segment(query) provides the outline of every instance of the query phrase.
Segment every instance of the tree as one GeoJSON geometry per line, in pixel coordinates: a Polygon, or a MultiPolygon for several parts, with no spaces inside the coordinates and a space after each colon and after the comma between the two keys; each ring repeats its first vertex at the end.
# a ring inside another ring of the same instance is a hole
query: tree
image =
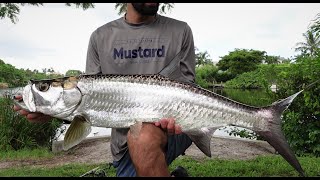
{"type": "MultiPolygon", "coordinates": [[[[195,55],[196,62],[196,66],[198,66],[208,64],[213,64],[212,59],[211,61],[210,56],[208,52],[206,51],[204,52],[197,52],[195,55]]],[[[198,51],[198,48],[195,48],[196,51],[198,51]]]]}
{"type": "Polygon", "coordinates": [[[282,64],[280,63],[284,64],[289,63],[292,61],[288,58],[286,58],[279,56],[274,56],[266,55],[265,58],[265,60],[264,60],[266,64],[282,64]]]}
{"type": "Polygon", "coordinates": [[[316,33],[316,35],[319,35],[320,33],[320,14],[319,12],[316,16],[316,17],[313,21],[315,22],[311,25],[310,30],[316,33]]]}
{"type": "Polygon", "coordinates": [[[306,56],[302,56],[297,62],[292,64],[283,72],[281,72],[277,78],[277,99],[282,99],[302,89],[305,89],[302,94],[298,96],[288,108],[283,115],[282,128],[291,147],[292,147],[296,154],[301,155],[305,153],[312,154],[320,158],[320,133],[319,129],[320,125],[320,93],[319,82],[313,86],[306,88],[309,85],[319,80],[320,74],[320,57],[313,58],[306,56]]]}
{"type": "Polygon", "coordinates": [[[76,76],[81,74],[83,73],[79,70],[68,70],[65,75],[68,76],[76,76]]]}
{"type": "Polygon", "coordinates": [[[270,56],[266,55],[265,63],[270,64],[276,64],[280,63],[280,56],[270,56]]]}
{"type": "Polygon", "coordinates": [[[235,76],[243,73],[246,72],[252,71],[256,69],[258,64],[260,64],[264,61],[266,60],[266,53],[265,51],[241,49],[235,49],[235,51],[231,52],[229,52],[229,54],[222,57],[221,56],[221,60],[217,63],[218,69],[224,71],[229,71],[235,78],[235,76]]]}
{"type": "Polygon", "coordinates": [[[280,63],[285,64],[289,64],[292,60],[289,58],[280,57],[280,60],[279,58],[280,63]]]}
{"type": "Polygon", "coordinates": [[[45,75],[47,72],[47,68],[42,68],[42,71],[45,75]]]}
{"type": "Polygon", "coordinates": [[[213,82],[216,82],[216,78],[215,77],[217,73],[218,69],[214,64],[204,64],[201,66],[196,67],[195,72],[196,70],[196,75],[195,80],[196,84],[204,88],[208,88],[209,86],[213,84],[213,82]]]}
{"type": "MultiPolygon", "coordinates": [[[[167,9],[169,12],[173,6],[174,3],[161,3],[159,7],[160,11],[160,13],[166,13],[167,9]]],[[[115,8],[116,9],[118,9],[118,15],[124,14],[126,12],[127,4],[128,3],[116,3],[115,8]]]]}
{"type": "MultiPolygon", "coordinates": [[[[13,24],[14,22],[14,24],[18,21],[18,17],[17,16],[20,12],[20,7],[18,6],[23,6],[27,4],[28,5],[39,6],[39,5],[43,6],[43,3],[0,3],[0,18],[2,19],[6,17],[10,19],[13,24]]],[[[66,6],[71,6],[72,4],[76,5],[77,8],[82,7],[84,11],[85,10],[89,8],[94,8],[94,4],[92,3],[65,3],[66,6]]]]}
{"type": "Polygon", "coordinates": [[[51,68],[47,69],[47,72],[50,73],[54,73],[56,71],[52,68],[54,67],[49,67],[51,68]]]}
{"type": "MultiPolygon", "coordinates": [[[[13,24],[14,22],[14,24],[18,21],[18,17],[17,16],[20,12],[20,7],[18,6],[23,6],[27,5],[38,6],[40,5],[43,6],[43,3],[0,3],[0,18],[2,19],[6,17],[10,19],[13,24]]],[[[76,5],[77,8],[82,7],[84,11],[85,10],[90,8],[94,8],[94,3],[65,3],[66,6],[71,6],[72,4],[76,5]]],[[[174,3],[161,3],[159,9],[160,9],[160,13],[165,13],[173,8],[174,3]]],[[[119,15],[126,13],[127,3],[116,3],[115,8],[115,9],[119,9],[118,12],[119,15]]]]}
{"type": "Polygon", "coordinates": [[[303,33],[304,39],[305,37],[305,42],[300,42],[296,43],[296,46],[295,51],[299,51],[304,55],[312,57],[318,56],[320,52],[319,47],[320,49],[320,35],[316,33],[311,30],[309,30],[305,33],[303,33]]]}

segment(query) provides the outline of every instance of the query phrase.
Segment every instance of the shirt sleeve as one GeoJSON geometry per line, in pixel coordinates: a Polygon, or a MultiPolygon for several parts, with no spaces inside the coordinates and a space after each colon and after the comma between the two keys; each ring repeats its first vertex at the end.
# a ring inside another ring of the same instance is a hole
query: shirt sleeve
{"type": "Polygon", "coordinates": [[[98,50],[97,45],[97,41],[96,37],[97,35],[95,30],[91,35],[90,38],[87,52],[86,67],[85,73],[88,74],[96,74],[101,73],[101,67],[98,50]]]}
{"type": "Polygon", "coordinates": [[[195,52],[193,36],[192,31],[189,25],[187,24],[185,29],[183,42],[182,49],[183,52],[185,52],[181,55],[180,68],[184,76],[193,82],[195,82],[195,52]]]}

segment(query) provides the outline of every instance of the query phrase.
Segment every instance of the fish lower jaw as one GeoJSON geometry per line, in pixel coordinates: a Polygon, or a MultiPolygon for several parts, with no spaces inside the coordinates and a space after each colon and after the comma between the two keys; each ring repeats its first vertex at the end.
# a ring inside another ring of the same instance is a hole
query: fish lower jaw
{"type": "Polygon", "coordinates": [[[66,118],[71,116],[73,112],[72,110],[68,111],[61,112],[50,116],[61,119],[66,119],[66,118]]]}

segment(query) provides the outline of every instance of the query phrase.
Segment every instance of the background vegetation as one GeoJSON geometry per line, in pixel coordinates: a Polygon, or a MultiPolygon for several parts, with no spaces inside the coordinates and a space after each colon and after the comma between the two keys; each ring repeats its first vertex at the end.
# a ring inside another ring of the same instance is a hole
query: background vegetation
{"type": "MultiPolygon", "coordinates": [[[[304,88],[308,85],[319,80],[320,74],[320,17],[319,13],[307,32],[303,33],[304,41],[296,43],[296,51],[300,53],[291,59],[285,58],[279,56],[269,55],[264,50],[244,49],[237,49],[222,57],[217,64],[213,63],[207,51],[202,52],[196,49],[196,83],[205,88],[212,89],[215,84],[222,84],[225,89],[225,95],[239,101],[247,101],[252,96],[252,89],[262,90],[265,94],[259,97],[260,104],[253,104],[257,106],[262,106],[275,100],[287,97],[304,88]],[[270,86],[275,83],[277,86],[276,94],[270,91],[270,86]],[[235,93],[231,89],[244,89],[243,94],[235,93]]],[[[307,89],[295,99],[283,116],[282,128],[289,143],[297,155],[301,156],[311,156],[320,157],[320,88],[319,83],[307,89]]],[[[59,126],[62,121],[55,120],[46,124],[34,124],[28,123],[26,119],[12,111],[12,103],[10,98],[0,98],[0,151],[15,150],[28,148],[49,147],[59,126]]],[[[251,176],[257,175],[262,176],[270,176],[272,173],[280,176],[291,176],[294,172],[276,165],[279,163],[270,162],[258,165],[248,165],[251,174],[242,168],[242,164],[237,166],[240,169],[234,169],[234,161],[220,169],[217,167],[222,167],[223,161],[214,161],[198,167],[193,165],[188,166],[192,169],[193,176],[226,176],[223,170],[229,170],[228,175],[240,172],[246,175],[251,176]],[[264,171],[268,171],[269,174],[259,174],[259,171],[251,171],[256,168],[259,168],[264,171]],[[269,167],[269,163],[273,163],[275,166],[269,167]],[[213,172],[212,169],[219,169],[213,172]]],[[[27,83],[29,79],[41,79],[65,76],[62,74],[56,74],[52,68],[44,69],[40,73],[38,70],[18,69],[11,65],[5,63],[5,60],[0,60],[0,83],[8,85],[10,87],[18,87],[23,86],[27,83]]],[[[27,5],[42,5],[42,3],[0,3],[0,18],[10,18],[15,24],[19,13],[19,6],[27,5]]],[[[252,137],[257,136],[245,131],[233,130],[230,134],[237,134],[243,137],[252,137]]],[[[73,4],[84,9],[94,7],[92,3],[65,3],[69,6],[73,4]]],[[[309,168],[313,175],[319,172],[319,162],[314,162],[315,166],[311,165],[309,168]]],[[[70,70],[64,75],[77,75],[83,73],[78,70],[70,70]]],[[[121,9],[125,8],[125,3],[117,3],[116,7],[121,15],[121,9]]],[[[160,8],[164,10],[172,8],[171,3],[165,4],[160,8]]],[[[193,164],[198,163],[188,159],[184,161],[186,168],[189,161],[193,164]]],[[[310,160],[302,160],[306,162],[310,160]]]]}
{"type": "Polygon", "coordinates": [[[18,114],[12,110],[13,105],[12,100],[8,97],[0,98],[0,151],[5,151],[25,149],[32,149],[36,148],[45,147],[51,150],[52,141],[57,140],[58,136],[56,137],[59,133],[56,132],[58,128],[62,123],[62,122],[56,119],[47,123],[32,123],[28,122],[26,118],[18,114]]]}

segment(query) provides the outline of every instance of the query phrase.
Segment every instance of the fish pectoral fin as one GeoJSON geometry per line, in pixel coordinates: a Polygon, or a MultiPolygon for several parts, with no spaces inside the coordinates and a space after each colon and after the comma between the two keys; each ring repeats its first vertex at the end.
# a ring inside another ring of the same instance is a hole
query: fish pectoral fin
{"type": "Polygon", "coordinates": [[[220,127],[216,127],[212,128],[208,128],[194,129],[183,132],[188,135],[193,142],[206,156],[211,157],[211,154],[210,145],[212,134],[220,127]]]}
{"type": "Polygon", "coordinates": [[[130,126],[130,133],[134,138],[138,138],[140,133],[140,131],[142,127],[142,123],[141,121],[137,121],[136,123],[130,126]]]}
{"type": "Polygon", "coordinates": [[[90,134],[91,130],[91,124],[87,121],[85,117],[81,115],[76,115],[68,128],[64,138],[64,144],[63,149],[66,150],[67,150],[74,146],[78,144],[90,134]]]}

